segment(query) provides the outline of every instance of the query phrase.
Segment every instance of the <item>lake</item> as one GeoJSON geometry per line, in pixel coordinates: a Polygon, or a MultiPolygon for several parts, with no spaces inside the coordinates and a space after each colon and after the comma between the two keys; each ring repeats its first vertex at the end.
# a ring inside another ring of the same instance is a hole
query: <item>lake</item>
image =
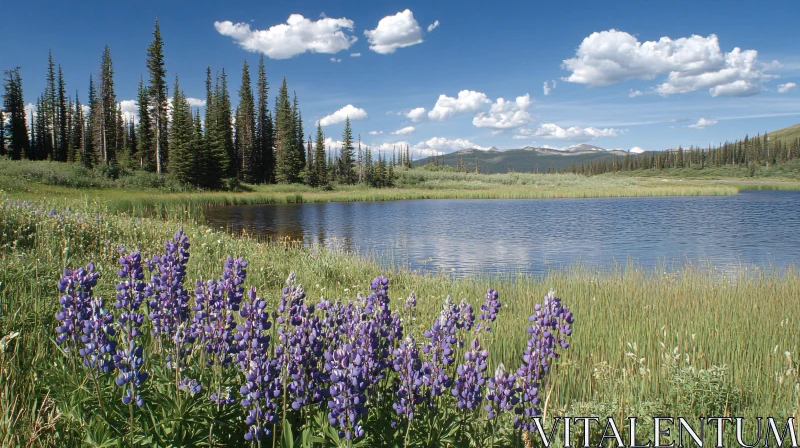
{"type": "Polygon", "coordinates": [[[723,273],[734,273],[741,269],[782,268],[800,262],[800,191],[745,191],[736,196],[581,199],[493,200],[435,200],[227,206],[206,209],[206,221],[213,227],[277,238],[301,240],[307,245],[322,245],[377,257],[382,261],[424,272],[446,271],[458,277],[478,273],[514,273],[541,274],[578,263],[602,270],[630,262],[647,269],[681,267],[688,263],[707,264],[723,273]]]}

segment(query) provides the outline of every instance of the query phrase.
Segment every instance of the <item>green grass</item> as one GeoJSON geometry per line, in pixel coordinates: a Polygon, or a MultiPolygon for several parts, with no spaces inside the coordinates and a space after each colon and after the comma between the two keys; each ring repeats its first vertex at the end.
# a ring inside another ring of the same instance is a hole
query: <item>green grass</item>
{"type": "Polygon", "coordinates": [[[796,361],[792,365],[783,353],[788,352],[795,361],[800,355],[800,341],[797,337],[800,320],[800,276],[794,268],[781,274],[756,270],[733,278],[721,276],[711,267],[688,266],[681,272],[645,271],[630,265],[602,274],[578,266],[539,277],[509,276],[453,279],[445,275],[419,275],[397,268],[386,271],[371,261],[320,248],[306,249],[294,243],[266,243],[222,233],[187,220],[152,220],[104,212],[104,203],[73,203],[70,215],[53,217],[4,202],[0,209],[0,323],[0,438],[7,445],[31,437],[38,428],[45,434],[71,422],[59,419],[59,403],[48,402],[52,385],[48,382],[57,350],[53,342],[58,293],[56,286],[63,266],[80,266],[94,260],[103,275],[97,291],[104,297],[112,298],[119,247],[140,248],[152,256],[182,223],[192,245],[187,277],[191,280],[219,275],[226,255],[242,256],[250,262],[247,285],[254,285],[272,304],[277,302],[282,282],[293,269],[310,297],[347,298],[368,289],[368,280],[383,272],[391,278],[390,296],[399,304],[414,289],[420,302],[417,320],[407,325],[419,334],[433,321],[446,295],[479,305],[487,287],[497,288],[504,303],[490,348],[492,367],[499,362],[516,368],[525,345],[527,318],[536,302],[552,287],[576,315],[575,333],[557,371],[550,405],[556,414],[575,406],[604,401],[616,403],[615,415],[627,415],[649,403],[658,403],[657,410],[675,411],[681,403],[674,391],[673,377],[664,373],[670,356],[677,353],[679,365],[705,370],[714,366],[727,366],[726,387],[737,392],[730,402],[742,404],[729,412],[745,416],[789,415],[798,410],[796,361]]]}

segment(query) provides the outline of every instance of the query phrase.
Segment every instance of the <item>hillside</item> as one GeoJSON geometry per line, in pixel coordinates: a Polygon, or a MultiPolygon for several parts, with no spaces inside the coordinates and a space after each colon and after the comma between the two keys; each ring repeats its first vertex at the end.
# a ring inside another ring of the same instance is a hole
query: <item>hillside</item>
{"type": "MultiPolygon", "coordinates": [[[[476,163],[480,164],[480,173],[537,172],[557,171],[568,168],[573,163],[578,165],[608,158],[612,159],[624,156],[626,153],[622,151],[607,151],[601,148],[588,145],[578,145],[565,151],[545,148],[537,148],[529,147],[499,151],[495,150],[483,151],[485,150],[468,149],[440,156],[439,163],[448,166],[456,167],[462,165],[466,171],[475,172],[476,163]]],[[[422,166],[428,163],[429,158],[414,161],[414,166],[422,166]]]]}
{"type": "Polygon", "coordinates": [[[793,142],[800,137],[800,124],[797,124],[781,129],[767,133],[770,139],[780,139],[785,143],[789,144],[793,142]]]}

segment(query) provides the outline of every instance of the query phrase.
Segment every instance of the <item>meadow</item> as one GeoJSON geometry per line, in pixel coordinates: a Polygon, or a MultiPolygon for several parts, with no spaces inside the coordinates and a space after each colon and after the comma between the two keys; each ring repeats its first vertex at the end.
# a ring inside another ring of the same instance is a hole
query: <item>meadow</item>
{"type": "MultiPolygon", "coordinates": [[[[487,289],[495,289],[502,304],[489,333],[456,329],[450,375],[455,380],[457,365],[471,363],[466,357],[473,334],[487,352],[483,377],[492,379],[501,363],[509,374],[523,366],[531,316],[551,288],[574,316],[568,349],[559,349],[550,372],[538,387],[540,400],[535,406],[547,420],[561,415],[633,416],[792,416],[800,410],[800,381],[798,377],[800,273],[793,267],[782,272],[750,270],[734,277],[721,277],[708,266],[687,266],[679,272],[645,271],[631,264],[603,274],[578,266],[538,277],[506,276],[453,279],[445,275],[418,275],[397,267],[390,269],[345,253],[285,241],[269,243],[210,229],[197,220],[198,208],[206,204],[303,196],[303,200],[368,199],[372,195],[384,200],[413,191],[445,194],[471,179],[456,173],[425,173],[418,190],[340,190],[317,192],[292,187],[256,188],[252,192],[194,193],[168,192],[165,185],[128,187],[91,185],[78,189],[45,177],[18,183],[18,175],[0,171],[0,183],[7,197],[0,206],[0,406],[0,446],[247,446],[248,420],[239,400],[246,396],[239,388],[248,376],[235,368],[205,370],[202,355],[183,367],[204,385],[198,393],[190,384],[179,390],[168,366],[168,342],[150,334],[152,321],[145,319],[140,342],[145,361],[137,367],[151,375],[135,387],[144,399],[141,407],[122,402],[132,383],[115,386],[116,374],[85,368],[57,341],[58,313],[63,312],[59,287],[65,267],[76,269],[92,263],[100,276],[93,291],[118,320],[125,308],[113,308],[118,289],[121,249],[141,251],[146,282],[152,282],[145,259],[170,251],[165,245],[181,226],[191,246],[185,273],[187,285],[221,276],[228,255],[248,261],[243,303],[248,303],[251,285],[276,317],[287,280],[293,270],[309,304],[317,304],[321,297],[357,307],[371,291],[373,278],[388,277],[387,313],[404,318],[403,331],[423,347],[449,296],[481,315],[487,289]],[[211,404],[214,384],[237,385],[230,391],[231,405],[211,404]],[[413,291],[417,300],[412,314],[404,305],[413,291]]],[[[264,437],[262,446],[464,446],[476,445],[525,446],[524,433],[513,424],[513,411],[496,421],[487,417],[487,385],[482,385],[482,405],[467,413],[448,392],[434,400],[443,413],[420,412],[413,426],[378,393],[365,392],[370,408],[359,416],[361,435],[351,421],[347,426],[351,440],[326,418],[328,405],[294,407],[278,399],[273,436],[264,437]]],[[[476,188],[466,192],[526,192],[522,182],[538,182],[543,192],[599,192],[601,185],[616,185],[619,191],[643,192],[641,182],[632,178],[520,175],[484,180],[496,190],[476,188]]],[[[376,387],[387,388],[400,375],[384,365],[388,374],[376,387]]],[[[713,185],[710,190],[730,194],[736,187],[713,185]]],[[[196,306],[194,288],[190,286],[190,306],[196,306]]],[[[394,339],[391,348],[400,350],[403,341],[394,339]]]]}

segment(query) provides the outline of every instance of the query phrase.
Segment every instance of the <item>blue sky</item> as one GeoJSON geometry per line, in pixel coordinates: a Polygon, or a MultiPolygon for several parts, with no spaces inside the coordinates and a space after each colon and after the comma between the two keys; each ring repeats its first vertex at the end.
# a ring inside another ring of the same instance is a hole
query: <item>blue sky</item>
{"type": "Polygon", "coordinates": [[[122,2],[89,6],[89,2],[6,2],[0,14],[0,68],[21,67],[26,102],[33,102],[44,86],[48,49],[64,70],[68,89],[86,100],[89,74],[96,73],[104,45],[111,47],[118,100],[132,109],[139,77],[146,76],[145,57],[156,15],[161,25],[169,84],[177,73],[186,95],[203,100],[205,67],[225,68],[235,103],[244,58],[253,66],[264,53],[273,98],[284,75],[298,96],[308,132],[318,120],[333,143],[341,139],[342,117],[348,114],[365,144],[387,148],[405,141],[419,154],[454,151],[468,146],[518,148],[528,145],[561,148],[580,143],[627,150],[636,147],[655,150],[682,145],[707,145],[800,123],[800,56],[796,31],[800,3],[791,1],[727,2],[569,2],[421,2],[379,2],[249,2],[122,2]]]}

